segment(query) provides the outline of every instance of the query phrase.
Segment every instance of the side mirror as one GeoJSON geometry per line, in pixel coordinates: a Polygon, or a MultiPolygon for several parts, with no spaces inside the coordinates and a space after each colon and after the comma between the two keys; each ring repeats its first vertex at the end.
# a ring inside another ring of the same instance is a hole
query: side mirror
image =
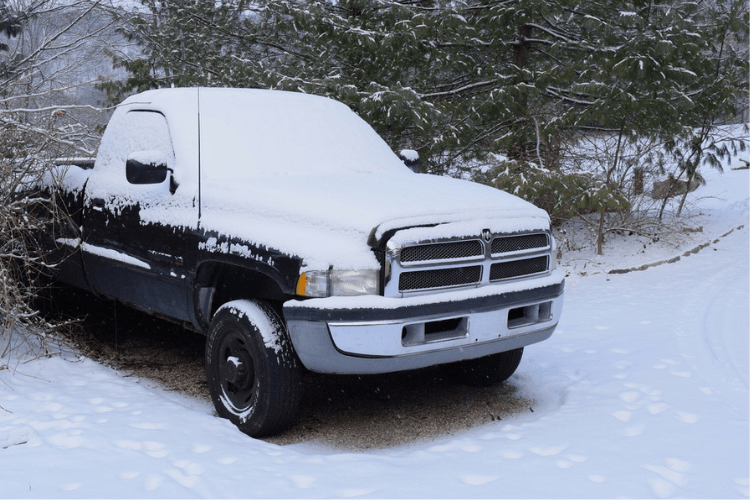
{"type": "Polygon", "coordinates": [[[404,163],[407,167],[415,173],[418,173],[419,169],[419,156],[417,152],[413,150],[405,149],[399,153],[399,157],[404,163]]]}
{"type": "Polygon", "coordinates": [[[128,182],[132,184],[160,184],[166,180],[169,170],[167,157],[163,153],[156,151],[142,151],[130,154],[126,162],[126,177],[128,182]]]}

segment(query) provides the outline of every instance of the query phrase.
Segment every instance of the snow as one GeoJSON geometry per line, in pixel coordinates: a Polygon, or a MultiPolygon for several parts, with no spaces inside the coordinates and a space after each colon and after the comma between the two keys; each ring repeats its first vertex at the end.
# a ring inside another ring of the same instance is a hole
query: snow
{"type": "Polygon", "coordinates": [[[415,161],[419,160],[419,155],[417,151],[409,149],[404,149],[399,152],[399,156],[405,160],[408,161],[415,161]]]}
{"type": "Polygon", "coordinates": [[[372,128],[344,104],[326,98],[291,92],[258,90],[201,88],[200,92],[201,112],[201,174],[203,179],[231,180],[272,176],[299,175],[312,172],[319,174],[374,173],[398,175],[409,171],[372,128]]]}
{"type": "Polygon", "coordinates": [[[138,151],[131,153],[128,157],[129,160],[133,160],[144,165],[166,165],[169,163],[169,159],[159,150],[152,150],[150,151],[138,151]]]}
{"type": "Polygon", "coordinates": [[[277,319],[269,314],[268,312],[254,302],[246,300],[234,300],[223,305],[216,311],[218,312],[224,309],[229,309],[238,314],[242,317],[246,317],[251,323],[257,326],[267,348],[272,349],[278,354],[281,353],[282,348],[281,337],[278,333],[282,327],[278,323],[277,319]]]}
{"type": "Polygon", "coordinates": [[[130,265],[146,269],[151,269],[151,267],[148,263],[124,253],[116,251],[117,250],[97,246],[82,242],[81,247],[83,251],[112,260],[124,263],[130,265]]]}
{"type": "Polygon", "coordinates": [[[148,263],[124,253],[108,248],[101,247],[81,242],[80,238],[57,238],[56,242],[62,245],[66,245],[77,249],[80,246],[83,251],[125,264],[146,269],[151,269],[151,267],[148,263]]]}
{"type": "MultiPolygon", "coordinates": [[[[304,259],[304,270],[324,270],[333,265],[340,269],[374,269],[380,267],[367,244],[371,231],[379,238],[389,229],[426,224],[445,223],[436,227],[410,230],[410,236],[424,238],[441,238],[480,234],[485,227],[498,232],[549,228],[549,219],[545,213],[524,201],[488,187],[455,179],[411,173],[406,169],[404,174],[394,175],[375,174],[303,175],[279,177],[262,177],[250,180],[215,181],[210,189],[203,189],[201,228],[223,234],[242,238],[247,242],[267,246],[304,259]]],[[[223,242],[218,240],[209,246],[221,252],[223,242]]]]}
{"type": "Polygon", "coordinates": [[[639,253],[642,244],[605,247],[605,257],[596,257],[590,248],[579,249],[574,262],[564,252],[561,268],[567,271],[565,307],[557,332],[548,340],[526,349],[521,366],[510,382],[534,402],[533,411],[460,433],[402,447],[365,452],[346,452],[314,443],[279,446],[246,437],[225,420],[216,417],[210,404],[163,390],[148,381],[128,377],[72,353],[40,359],[14,357],[0,373],[0,496],[15,498],[158,498],[231,497],[260,498],[557,498],[561,497],[746,498],[750,495],[748,372],[750,241],[748,229],[749,171],[725,169],[723,174],[704,169],[708,184],[689,194],[693,222],[704,230],[685,234],[677,241],[652,243],[653,252],[639,253]],[[644,270],[612,275],[607,271],[660,263],[644,270]]]}

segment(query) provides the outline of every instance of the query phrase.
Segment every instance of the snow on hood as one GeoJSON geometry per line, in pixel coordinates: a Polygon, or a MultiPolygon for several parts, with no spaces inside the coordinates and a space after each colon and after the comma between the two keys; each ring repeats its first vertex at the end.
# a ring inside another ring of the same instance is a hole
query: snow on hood
{"type": "Polygon", "coordinates": [[[201,226],[205,229],[240,237],[250,242],[260,243],[303,257],[306,268],[326,269],[330,264],[340,268],[376,268],[378,264],[367,243],[371,235],[378,239],[390,229],[414,227],[398,236],[423,239],[477,235],[486,228],[496,232],[508,232],[549,228],[549,219],[545,212],[518,198],[490,187],[450,178],[416,174],[406,171],[400,175],[367,174],[267,177],[229,181],[214,181],[210,187],[204,187],[201,226]]]}

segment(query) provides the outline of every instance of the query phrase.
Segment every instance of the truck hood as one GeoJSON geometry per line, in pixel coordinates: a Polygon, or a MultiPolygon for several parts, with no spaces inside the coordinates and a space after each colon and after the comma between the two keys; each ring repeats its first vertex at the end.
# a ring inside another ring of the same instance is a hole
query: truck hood
{"type": "Polygon", "coordinates": [[[451,178],[411,173],[405,169],[405,174],[360,174],[258,177],[228,181],[215,181],[201,187],[201,227],[205,230],[240,238],[251,243],[264,245],[303,258],[306,268],[326,268],[330,265],[346,268],[370,268],[378,266],[369,245],[378,244],[401,228],[409,228],[414,237],[421,239],[479,235],[484,228],[497,233],[549,228],[549,219],[546,212],[512,195],[490,187],[451,178]]]}

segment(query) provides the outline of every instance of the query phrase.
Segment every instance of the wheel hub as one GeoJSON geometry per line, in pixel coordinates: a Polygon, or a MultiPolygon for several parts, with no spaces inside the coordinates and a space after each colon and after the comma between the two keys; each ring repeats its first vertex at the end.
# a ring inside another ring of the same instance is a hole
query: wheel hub
{"type": "Polygon", "coordinates": [[[227,381],[234,385],[241,386],[247,375],[247,371],[245,367],[245,363],[237,357],[233,356],[229,356],[226,361],[225,368],[225,373],[227,381]]]}

